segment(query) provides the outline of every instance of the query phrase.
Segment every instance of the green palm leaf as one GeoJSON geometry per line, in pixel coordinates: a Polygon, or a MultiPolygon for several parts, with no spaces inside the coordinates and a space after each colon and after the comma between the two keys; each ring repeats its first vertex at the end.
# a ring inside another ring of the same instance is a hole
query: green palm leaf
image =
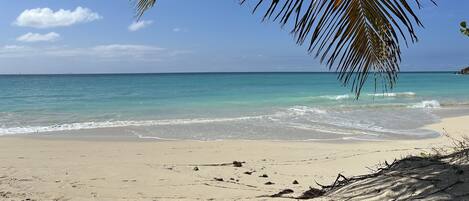
{"type": "Polygon", "coordinates": [[[468,22],[464,21],[460,23],[460,29],[461,33],[467,36],[469,36],[469,26],[468,28],[467,23],[468,22]]]}
{"type": "MultiPolygon", "coordinates": [[[[415,26],[423,26],[409,3],[410,0],[252,0],[256,2],[253,12],[264,8],[263,20],[279,21],[282,26],[292,24],[292,32],[298,44],[303,46],[306,42],[309,52],[320,59],[322,63],[326,63],[330,70],[338,71],[338,78],[345,85],[350,85],[358,97],[369,75],[373,74],[376,88],[378,82],[386,89],[394,87],[398,75],[401,58],[400,39],[408,46],[408,41],[415,43],[418,39],[415,32],[415,26]]],[[[137,0],[137,12],[139,17],[148,9],[154,5],[156,0],[137,0]]],[[[421,6],[419,0],[412,0],[417,8],[421,6]]],[[[240,0],[241,5],[250,0],[240,0]]]]}
{"type": "MultiPolygon", "coordinates": [[[[151,8],[156,4],[156,0],[135,0],[136,1],[136,5],[137,17],[139,20],[145,12],[146,11],[151,8]]],[[[129,0],[132,1],[134,1],[133,0],[129,0]]]]}

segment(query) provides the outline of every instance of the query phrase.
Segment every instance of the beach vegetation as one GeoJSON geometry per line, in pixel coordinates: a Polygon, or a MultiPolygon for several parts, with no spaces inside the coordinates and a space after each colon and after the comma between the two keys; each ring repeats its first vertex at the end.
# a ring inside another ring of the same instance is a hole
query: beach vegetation
{"type": "Polygon", "coordinates": [[[320,197],[324,197],[331,200],[366,200],[370,199],[377,200],[465,200],[469,195],[467,191],[469,187],[469,137],[465,136],[459,138],[455,138],[445,133],[445,136],[452,142],[452,146],[433,148],[427,152],[421,152],[419,156],[410,155],[394,161],[390,163],[386,161],[380,164],[368,174],[349,177],[339,174],[334,182],[329,185],[317,184],[320,188],[310,188],[301,195],[296,197],[278,193],[268,197],[280,197],[298,199],[311,199],[320,197]]]}

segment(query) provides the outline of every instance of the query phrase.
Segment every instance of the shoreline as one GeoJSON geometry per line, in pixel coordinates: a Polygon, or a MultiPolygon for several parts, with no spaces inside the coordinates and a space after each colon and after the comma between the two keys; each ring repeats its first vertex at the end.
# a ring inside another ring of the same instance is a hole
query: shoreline
{"type": "MultiPolygon", "coordinates": [[[[323,141],[327,142],[332,141],[341,143],[351,141],[384,141],[407,140],[414,140],[431,139],[439,136],[435,133],[431,133],[433,129],[428,129],[426,126],[437,123],[443,119],[448,118],[465,116],[469,114],[469,107],[458,105],[460,106],[445,107],[429,109],[430,113],[435,116],[433,122],[429,120],[425,123],[413,128],[414,133],[420,133],[415,135],[411,135],[412,130],[403,130],[407,134],[398,134],[399,130],[390,129],[389,131],[357,128],[350,128],[358,131],[369,132],[374,132],[381,133],[379,137],[367,133],[361,134],[343,134],[337,133],[336,137],[332,132],[333,137],[329,138],[325,137],[333,131],[322,132],[321,130],[310,130],[315,136],[310,139],[303,136],[297,139],[282,138],[279,134],[272,138],[255,137],[251,138],[241,138],[237,137],[231,138],[219,139],[215,136],[211,139],[193,139],[189,136],[171,138],[167,136],[149,135],[146,134],[147,130],[157,129],[157,125],[143,125],[139,126],[125,125],[114,127],[79,128],[50,131],[41,131],[25,133],[6,133],[0,134],[0,137],[15,137],[38,138],[53,138],[71,140],[102,140],[119,141],[123,140],[138,141],[148,140],[173,141],[214,141],[229,140],[277,141],[300,142],[319,142],[323,141]],[[422,132],[430,131],[428,133],[422,134],[422,132]]],[[[86,124],[95,122],[82,122],[78,123],[63,124],[65,125],[86,124]]],[[[142,120],[142,122],[161,121],[159,120],[142,120]]],[[[276,130],[268,130],[263,133],[270,133],[276,130]]],[[[54,124],[49,126],[36,126],[39,127],[54,127],[54,124]]],[[[24,129],[20,127],[16,128],[5,128],[8,129],[24,129]]],[[[308,130],[301,131],[301,129],[297,129],[302,132],[307,132],[308,130]]],[[[259,115],[263,117],[268,115],[259,115]]],[[[167,127],[169,125],[162,125],[167,127]]]]}
{"type": "MultiPolygon", "coordinates": [[[[345,143],[358,141],[359,142],[363,141],[367,142],[382,141],[411,140],[420,140],[438,138],[438,132],[432,133],[433,129],[426,128],[428,125],[435,124],[444,119],[464,116],[469,115],[469,107],[459,107],[444,107],[436,109],[432,109],[431,113],[436,116],[437,120],[433,122],[428,122],[420,127],[416,127],[416,130],[424,131],[430,131],[424,135],[415,135],[397,134],[390,131],[389,135],[383,132],[380,137],[366,134],[355,134],[349,135],[338,134],[336,138],[327,138],[325,133],[318,131],[312,131],[318,138],[305,139],[284,138],[287,134],[282,135],[276,134],[274,138],[264,138],[260,137],[246,138],[224,138],[204,139],[192,139],[185,136],[181,138],[169,138],[166,136],[161,136],[145,135],[147,129],[151,130],[154,127],[138,126],[104,127],[102,128],[86,128],[80,129],[39,132],[30,133],[4,134],[0,135],[0,138],[4,137],[37,138],[42,138],[54,140],[58,139],[69,140],[79,140],[92,141],[96,140],[113,141],[192,141],[196,142],[215,141],[265,141],[306,142],[330,142],[345,143]]],[[[401,133],[405,131],[397,131],[401,133]]],[[[371,130],[366,132],[373,132],[371,130]]]]}
{"type": "MultiPolygon", "coordinates": [[[[260,140],[187,141],[159,141],[155,140],[131,141],[80,140],[9,136],[2,136],[0,140],[0,180],[1,195],[10,199],[63,200],[171,200],[222,199],[265,200],[257,196],[274,194],[286,188],[294,190],[294,194],[299,194],[317,183],[328,184],[335,180],[338,173],[349,176],[369,173],[377,164],[414,154],[431,152],[431,148],[451,145],[450,140],[442,136],[432,139],[381,141],[377,142],[363,141],[348,143],[272,141],[260,140]],[[216,166],[212,164],[232,163],[234,161],[244,161],[242,167],[224,166],[216,166]],[[274,183],[266,186],[267,182],[274,183]],[[300,184],[293,184],[295,180],[300,184]]],[[[469,116],[443,118],[440,122],[425,127],[440,132],[445,131],[456,137],[469,133],[469,116]]]]}

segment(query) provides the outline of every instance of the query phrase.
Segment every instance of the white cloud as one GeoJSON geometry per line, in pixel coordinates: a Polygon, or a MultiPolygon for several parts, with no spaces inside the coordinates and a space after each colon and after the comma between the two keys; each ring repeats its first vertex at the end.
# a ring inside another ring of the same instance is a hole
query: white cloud
{"type": "Polygon", "coordinates": [[[22,55],[26,55],[32,53],[34,50],[31,48],[26,46],[10,45],[6,45],[0,48],[0,58],[15,58],[22,57],[22,55]]]}
{"type": "Polygon", "coordinates": [[[130,25],[129,24],[128,30],[134,32],[146,27],[147,26],[151,25],[154,22],[152,21],[140,20],[142,21],[134,22],[130,25]]]}
{"type": "Polygon", "coordinates": [[[64,26],[68,26],[79,23],[84,23],[102,19],[102,16],[95,12],[87,8],[77,7],[74,11],[61,9],[55,12],[49,8],[42,8],[28,9],[24,11],[19,15],[14,23],[15,25],[24,27],[45,28],[57,27],[64,26]]]}
{"type": "Polygon", "coordinates": [[[28,33],[18,37],[16,40],[22,42],[50,42],[58,40],[60,37],[60,35],[58,33],[52,32],[46,34],[32,33],[30,32],[28,33]]]}
{"type": "Polygon", "coordinates": [[[155,46],[137,45],[119,44],[112,44],[110,45],[102,45],[96,46],[92,49],[94,49],[98,51],[157,51],[164,50],[164,48],[157,47],[155,46]]]}
{"type": "Polygon", "coordinates": [[[181,32],[188,32],[188,29],[179,27],[175,27],[171,30],[176,33],[181,32]]]}
{"type": "Polygon", "coordinates": [[[104,45],[96,46],[91,49],[95,54],[103,58],[132,58],[142,60],[152,60],[156,58],[155,56],[160,56],[167,53],[164,48],[153,46],[138,45],[118,44],[112,44],[110,45],[104,45]]]}
{"type": "Polygon", "coordinates": [[[155,46],[127,44],[109,44],[83,48],[73,48],[65,46],[57,46],[39,47],[27,46],[7,45],[0,48],[0,58],[12,58],[35,57],[52,57],[56,58],[61,57],[61,58],[66,57],[97,60],[106,61],[137,61],[152,62],[159,61],[184,54],[190,53],[190,51],[178,50],[170,50],[155,46]]]}
{"type": "Polygon", "coordinates": [[[27,48],[25,46],[11,45],[6,45],[1,49],[6,50],[15,50],[27,48]]]}

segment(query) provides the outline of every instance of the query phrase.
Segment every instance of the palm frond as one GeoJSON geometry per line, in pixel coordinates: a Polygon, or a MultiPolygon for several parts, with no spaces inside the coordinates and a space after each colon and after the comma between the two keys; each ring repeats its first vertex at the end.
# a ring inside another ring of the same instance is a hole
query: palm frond
{"type": "MultiPolygon", "coordinates": [[[[350,85],[358,97],[370,73],[374,75],[375,89],[378,82],[386,89],[394,87],[398,75],[401,58],[400,39],[408,46],[408,41],[414,42],[418,41],[414,26],[424,27],[408,2],[414,2],[417,7],[421,7],[420,0],[251,0],[257,2],[252,13],[264,6],[266,10],[262,20],[268,20],[279,21],[282,26],[293,23],[292,32],[298,45],[308,44],[308,52],[321,59],[321,63],[326,63],[330,70],[334,69],[338,74],[338,78],[345,86],[350,85]]],[[[136,2],[137,17],[139,18],[149,9],[155,5],[156,0],[129,0],[136,2]]],[[[239,0],[242,5],[250,0],[239,0]]],[[[434,0],[428,0],[435,4],[434,0]]]]}
{"type": "MultiPolygon", "coordinates": [[[[409,41],[414,42],[418,40],[415,30],[415,26],[423,26],[407,0],[252,0],[256,2],[253,13],[262,8],[266,9],[262,20],[279,21],[282,26],[293,24],[292,32],[299,46],[307,43],[309,52],[320,59],[322,63],[326,63],[329,68],[338,72],[338,78],[345,85],[350,85],[358,97],[370,73],[375,76],[375,87],[380,78],[384,89],[392,88],[395,84],[398,74],[401,59],[400,38],[407,45],[409,41]]],[[[418,8],[422,7],[419,0],[413,0],[418,8]]],[[[242,5],[250,0],[239,0],[242,5]]]]}
{"type": "Polygon", "coordinates": [[[156,4],[156,0],[129,0],[131,1],[135,1],[135,4],[136,8],[135,8],[137,13],[136,14],[137,19],[140,19],[147,10],[151,8],[156,4]]]}
{"type": "Polygon", "coordinates": [[[469,26],[468,28],[467,23],[466,21],[462,21],[460,24],[460,29],[461,33],[467,36],[469,36],[469,26]]]}

